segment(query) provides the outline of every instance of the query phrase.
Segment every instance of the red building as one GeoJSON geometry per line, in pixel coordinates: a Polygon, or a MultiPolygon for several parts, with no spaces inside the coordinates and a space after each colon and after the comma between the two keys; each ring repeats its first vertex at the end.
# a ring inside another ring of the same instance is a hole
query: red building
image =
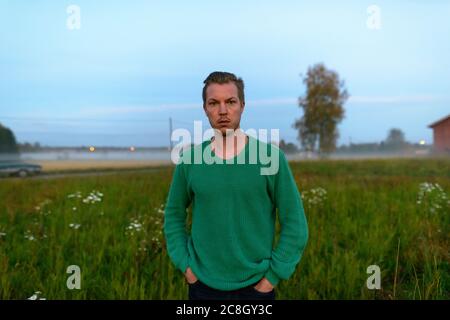
{"type": "Polygon", "coordinates": [[[446,153],[450,154],[450,115],[449,115],[429,125],[428,127],[433,129],[433,141],[434,151],[437,153],[446,153]]]}

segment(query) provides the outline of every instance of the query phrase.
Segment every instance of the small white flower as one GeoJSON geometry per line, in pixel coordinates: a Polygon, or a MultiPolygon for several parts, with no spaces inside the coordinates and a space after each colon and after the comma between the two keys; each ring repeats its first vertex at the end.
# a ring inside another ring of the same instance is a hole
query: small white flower
{"type": "Polygon", "coordinates": [[[68,225],[70,226],[68,227],[75,229],[76,230],[80,228],[81,224],[72,223],[68,225]]]}
{"type": "Polygon", "coordinates": [[[30,300],[46,300],[46,298],[41,297],[41,293],[42,294],[40,291],[36,291],[32,296],[27,299],[30,300]]]}
{"type": "Polygon", "coordinates": [[[37,240],[32,234],[30,230],[27,230],[24,236],[27,240],[31,241],[35,241],[37,240]]]}
{"type": "Polygon", "coordinates": [[[125,233],[130,235],[133,236],[134,234],[134,232],[139,232],[143,230],[143,224],[141,223],[136,219],[132,219],[130,223],[126,228],[126,229],[125,233]]]}
{"type": "Polygon", "coordinates": [[[83,203],[91,203],[100,202],[102,201],[103,193],[101,193],[95,190],[93,190],[87,197],[83,199],[83,203]]]}
{"type": "Polygon", "coordinates": [[[76,191],[74,194],[70,194],[66,197],[71,198],[81,198],[81,193],[80,191],[76,191]]]}

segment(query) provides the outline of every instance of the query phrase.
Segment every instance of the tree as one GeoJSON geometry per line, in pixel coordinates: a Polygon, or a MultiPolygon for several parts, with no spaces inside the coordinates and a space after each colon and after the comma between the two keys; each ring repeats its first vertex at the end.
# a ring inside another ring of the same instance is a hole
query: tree
{"type": "Polygon", "coordinates": [[[281,139],[279,144],[279,148],[287,154],[291,153],[295,153],[298,152],[298,149],[296,145],[292,143],[287,143],[283,140],[285,139],[281,139]]]}
{"type": "Polygon", "coordinates": [[[404,134],[401,129],[395,128],[393,128],[389,130],[388,135],[385,141],[384,145],[386,149],[393,150],[397,150],[402,148],[408,143],[406,143],[404,134]]]}
{"type": "Polygon", "coordinates": [[[0,123],[0,153],[17,154],[18,152],[18,148],[16,140],[14,134],[9,128],[5,127],[0,123]]]}
{"type": "Polygon", "coordinates": [[[344,86],[344,82],[339,80],[339,76],[335,71],[329,70],[321,63],[308,68],[307,75],[302,81],[306,86],[306,95],[299,97],[299,107],[303,108],[303,114],[302,118],[295,121],[293,127],[299,130],[298,138],[304,149],[308,151],[315,151],[317,143],[320,156],[324,156],[336,149],[336,141],[339,136],[337,128],[337,124],[344,118],[344,110],[343,106],[348,97],[348,93],[344,86]]]}

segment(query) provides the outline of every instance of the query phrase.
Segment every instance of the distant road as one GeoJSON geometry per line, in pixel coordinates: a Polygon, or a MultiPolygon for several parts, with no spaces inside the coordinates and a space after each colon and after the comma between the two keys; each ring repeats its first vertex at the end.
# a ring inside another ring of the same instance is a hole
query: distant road
{"type": "Polygon", "coordinates": [[[157,166],[171,165],[172,164],[170,160],[99,160],[88,160],[29,160],[25,162],[41,165],[43,172],[52,172],[81,171],[105,169],[130,169],[145,168],[157,166]]]}
{"type": "Polygon", "coordinates": [[[100,176],[116,174],[133,173],[143,173],[154,172],[159,171],[165,169],[165,167],[155,167],[153,168],[125,169],[106,171],[97,171],[83,172],[61,173],[47,173],[49,174],[44,173],[40,175],[36,176],[29,177],[29,179],[54,179],[70,177],[75,177],[96,176],[100,176]]]}
{"type": "Polygon", "coordinates": [[[91,161],[89,165],[81,166],[80,165],[74,166],[65,165],[63,166],[49,167],[43,166],[44,170],[40,174],[23,178],[17,177],[6,177],[1,179],[2,181],[7,180],[25,180],[48,179],[55,179],[73,177],[79,177],[100,176],[116,174],[135,173],[147,173],[162,170],[172,165],[170,162],[146,164],[147,165],[142,164],[138,166],[134,166],[129,163],[127,167],[123,161],[120,165],[113,166],[109,166],[102,161],[102,165],[96,165],[95,161],[91,161]]]}

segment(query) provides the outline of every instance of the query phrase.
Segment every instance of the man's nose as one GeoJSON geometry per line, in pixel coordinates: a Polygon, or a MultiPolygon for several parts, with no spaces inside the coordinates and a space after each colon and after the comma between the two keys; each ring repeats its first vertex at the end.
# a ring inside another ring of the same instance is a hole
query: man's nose
{"type": "Polygon", "coordinates": [[[226,114],[228,110],[226,105],[223,101],[221,104],[220,102],[219,114],[226,114]]]}

